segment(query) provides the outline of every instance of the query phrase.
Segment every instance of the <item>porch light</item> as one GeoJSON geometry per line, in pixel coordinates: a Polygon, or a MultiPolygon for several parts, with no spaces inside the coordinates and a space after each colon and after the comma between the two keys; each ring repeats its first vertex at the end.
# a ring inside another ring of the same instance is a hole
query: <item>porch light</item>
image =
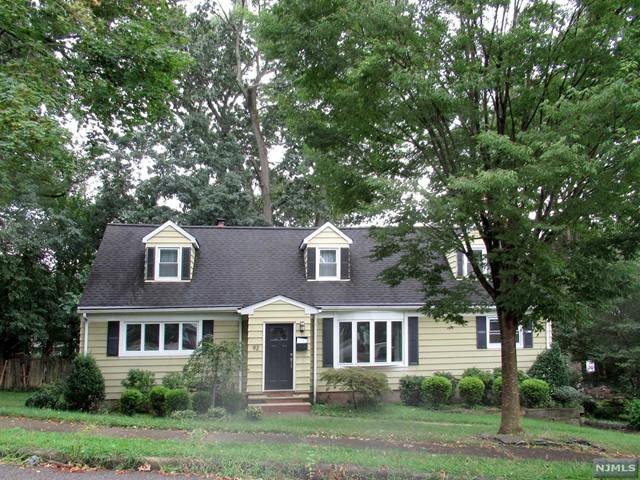
{"type": "Polygon", "coordinates": [[[306,321],[302,320],[299,325],[299,331],[302,333],[306,332],[305,331],[305,322],[306,321]]]}

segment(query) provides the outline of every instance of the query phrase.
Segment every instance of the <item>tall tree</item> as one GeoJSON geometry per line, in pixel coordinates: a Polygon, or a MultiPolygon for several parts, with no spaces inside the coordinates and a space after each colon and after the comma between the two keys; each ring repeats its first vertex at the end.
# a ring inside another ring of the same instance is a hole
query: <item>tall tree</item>
{"type": "Polygon", "coordinates": [[[398,254],[398,264],[383,275],[392,284],[409,277],[420,279],[425,293],[425,311],[442,321],[461,322],[463,312],[483,311],[495,304],[500,324],[503,383],[501,433],[521,432],[515,339],[518,326],[532,320],[539,329],[546,318],[558,322],[584,316],[626,291],[634,282],[630,261],[640,245],[639,189],[640,163],[637,139],[640,132],[638,63],[640,59],[637,3],[629,1],[593,0],[585,2],[521,1],[510,2],[425,0],[410,2],[343,0],[320,2],[280,0],[262,20],[262,33],[268,54],[279,61],[297,95],[297,113],[308,147],[323,151],[324,170],[333,176],[326,186],[336,205],[348,210],[371,202],[384,186],[400,179],[419,179],[426,188],[407,192],[391,219],[397,226],[381,231],[378,256],[398,254]],[[474,273],[451,288],[445,287],[443,255],[455,250],[465,253],[474,273]],[[473,236],[480,236],[488,253],[480,262],[470,249],[473,236]]]}

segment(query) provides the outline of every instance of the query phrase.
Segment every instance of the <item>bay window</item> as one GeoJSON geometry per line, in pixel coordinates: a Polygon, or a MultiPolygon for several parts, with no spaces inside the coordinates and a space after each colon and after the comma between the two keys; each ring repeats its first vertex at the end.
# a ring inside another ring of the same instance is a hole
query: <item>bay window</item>
{"type": "Polygon", "coordinates": [[[403,345],[404,339],[404,320],[338,320],[337,330],[338,334],[337,343],[338,352],[337,359],[339,365],[378,365],[401,364],[404,359],[404,349],[403,345]]]}
{"type": "Polygon", "coordinates": [[[121,339],[121,352],[128,354],[136,354],[145,355],[162,354],[166,355],[175,354],[191,354],[198,345],[199,337],[199,322],[181,322],[131,323],[127,322],[123,324],[121,339]]]}

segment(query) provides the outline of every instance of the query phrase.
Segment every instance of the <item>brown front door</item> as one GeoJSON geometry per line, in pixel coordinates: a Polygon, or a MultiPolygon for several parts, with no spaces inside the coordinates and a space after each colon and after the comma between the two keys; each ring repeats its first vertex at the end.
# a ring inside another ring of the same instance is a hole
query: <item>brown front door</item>
{"type": "Polygon", "coordinates": [[[293,389],[293,324],[265,324],[265,390],[289,390],[293,389]]]}

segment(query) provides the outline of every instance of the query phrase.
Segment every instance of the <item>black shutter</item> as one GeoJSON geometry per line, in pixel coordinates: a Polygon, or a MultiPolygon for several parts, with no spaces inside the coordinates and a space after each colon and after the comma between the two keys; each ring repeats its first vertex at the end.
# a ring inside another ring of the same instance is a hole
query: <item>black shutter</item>
{"type": "Polygon", "coordinates": [[[306,251],[307,255],[307,263],[306,267],[307,275],[307,279],[316,279],[316,248],[311,247],[307,247],[306,251]]]}
{"type": "Polygon", "coordinates": [[[182,247],[182,269],[181,276],[182,280],[189,280],[191,276],[191,247],[182,247]]]}
{"type": "Polygon", "coordinates": [[[476,325],[477,347],[479,349],[487,349],[487,321],[485,316],[476,316],[476,325]]]}
{"type": "Polygon", "coordinates": [[[531,321],[527,321],[524,326],[523,329],[523,337],[524,335],[523,344],[524,348],[533,348],[533,326],[531,321]]]}
{"type": "Polygon", "coordinates": [[[409,365],[419,365],[419,345],[418,322],[418,316],[412,316],[408,318],[408,345],[409,365]]]}
{"type": "Polygon", "coordinates": [[[323,346],[323,361],[322,363],[323,367],[333,367],[334,362],[333,359],[333,318],[323,318],[323,340],[322,338],[323,346]]]}
{"type": "Polygon", "coordinates": [[[461,252],[457,252],[457,258],[456,262],[457,266],[457,276],[461,278],[462,276],[463,278],[463,270],[464,254],[461,252]]]}
{"type": "Polygon", "coordinates": [[[207,336],[213,336],[214,334],[214,321],[212,320],[204,320],[202,323],[202,337],[203,341],[207,336]]]}
{"type": "Polygon", "coordinates": [[[145,275],[146,280],[154,280],[155,268],[155,247],[147,247],[146,250],[146,277],[145,275]]]}
{"type": "Polygon", "coordinates": [[[350,248],[340,248],[341,268],[341,279],[350,279],[350,248]]]}
{"type": "Polygon", "coordinates": [[[119,356],[119,335],[120,325],[118,321],[108,321],[107,342],[107,356],[119,356]]]}

